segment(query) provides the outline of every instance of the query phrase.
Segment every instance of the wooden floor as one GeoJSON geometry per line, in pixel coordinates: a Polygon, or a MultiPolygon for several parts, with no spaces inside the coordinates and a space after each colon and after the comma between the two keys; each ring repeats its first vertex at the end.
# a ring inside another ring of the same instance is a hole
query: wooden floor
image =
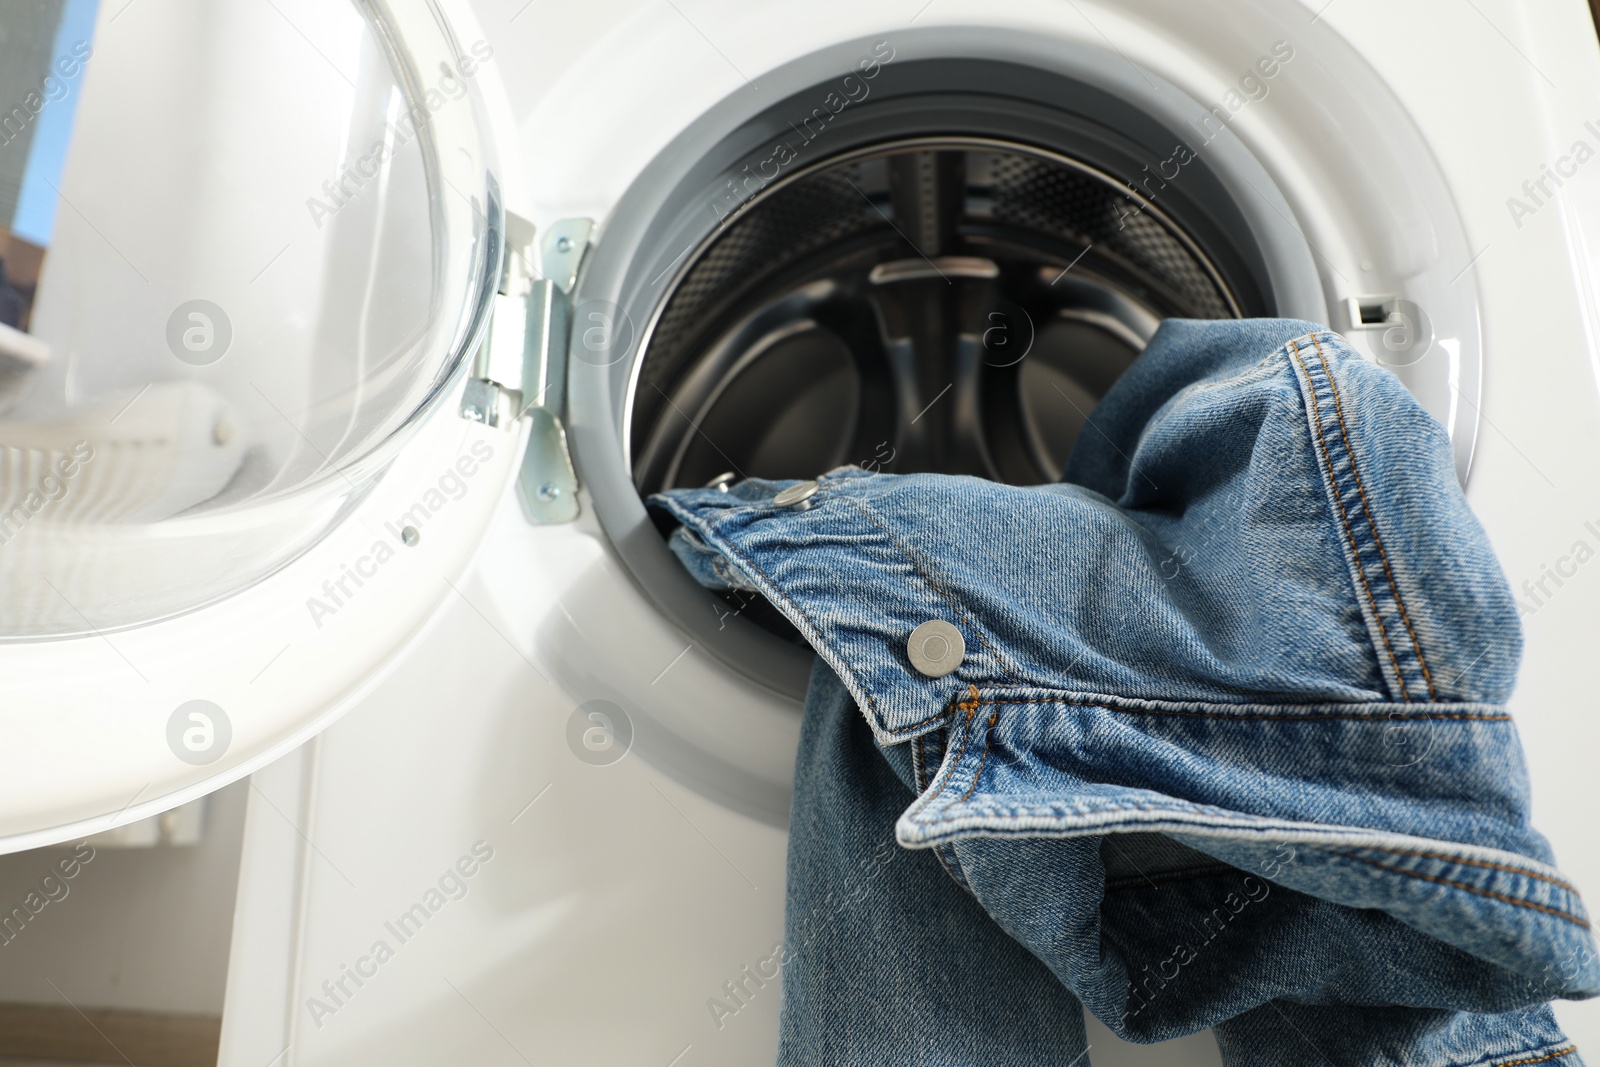
{"type": "Polygon", "coordinates": [[[215,1067],[220,1033],[220,1018],[215,1016],[162,1014],[86,1008],[81,1011],[67,1006],[19,1004],[0,1004],[0,1067],[59,1067],[63,1064],[95,1065],[136,1064],[140,1067],[215,1067]]]}

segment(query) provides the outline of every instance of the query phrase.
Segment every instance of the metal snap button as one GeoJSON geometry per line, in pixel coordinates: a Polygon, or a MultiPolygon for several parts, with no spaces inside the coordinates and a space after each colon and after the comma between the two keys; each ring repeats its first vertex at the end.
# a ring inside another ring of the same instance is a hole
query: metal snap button
{"type": "Polygon", "coordinates": [[[935,619],[924,623],[915,628],[908,639],[907,652],[912,665],[922,674],[931,678],[939,678],[954,672],[962,663],[965,653],[965,644],[961,632],[949,622],[935,619]]]}
{"type": "Polygon", "coordinates": [[[801,482],[786,488],[775,495],[772,501],[774,505],[781,507],[789,507],[804,502],[816,494],[819,489],[819,483],[813,480],[801,482]]]}

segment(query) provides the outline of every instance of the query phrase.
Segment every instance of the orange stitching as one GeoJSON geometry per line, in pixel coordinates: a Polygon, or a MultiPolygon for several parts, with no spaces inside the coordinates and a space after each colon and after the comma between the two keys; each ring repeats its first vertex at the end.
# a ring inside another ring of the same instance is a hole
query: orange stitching
{"type": "Polygon", "coordinates": [[[952,763],[952,775],[946,777],[938,790],[919,805],[916,806],[916,811],[907,811],[906,816],[913,816],[918,812],[926,810],[940,797],[947,788],[953,776],[954,768],[959,765],[964,755],[972,736],[972,731],[970,727],[964,731],[961,747],[952,763]]]}
{"type": "Polygon", "coordinates": [[[1590,929],[1590,924],[1585,920],[1561,910],[1471,886],[1466,884],[1397,867],[1348,853],[1340,852],[1336,854],[1382,869],[1414,878],[1440,884],[1510,904],[1550,914],[1565,919],[1586,930],[1590,929]]]}
{"type": "Polygon", "coordinates": [[[1577,1045],[1569,1045],[1564,1048],[1555,1049],[1554,1053],[1547,1053],[1542,1056],[1534,1056],[1529,1059],[1509,1059],[1503,1064],[1494,1064],[1493,1067],[1517,1067],[1521,1064],[1541,1064],[1548,1059],[1556,1059],[1561,1056],[1569,1056],[1579,1050],[1577,1045]]]}
{"type": "Polygon", "coordinates": [[[1574,887],[1560,880],[1531,871],[1511,866],[1471,860],[1442,853],[1404,850],[1380,847],[1381,851],[1391,854],[1436,859],[1448,862],[1517,874],[1549,883],[1565,890],[1576,896],[1578,892],[1574,887]]]}
{"type": "Polygon", "coordinates": [[[1355,481],[1368,517],[1367,523],[1379,553],[1400,614],[1411,640],[1428,689],[1430,699],[1437,699],[1419,641],[1413,628],[1380,536],[1376,528],[1376,518],[1357,467],[1355,454],[1344,418],[1338,388],[1318,340],[1313,336],[1312,340],[1327,377],[1334,400],[1336,412],[1355,481]]]}
{"type": "Polygon", "coordinates": [[[983,703],[980,699],[980,695],[976,686],[969,684],[969,700],[955,705],[959,709],[967,710],[967,717],[969,721],[973,718],[977,707],[983,703]]]}
{"type": "Polygon", "coordinates": [[[1424,712],[1410,713],[1389,712],[1375,713],[1337,712],[1293,714],[1263,713],[1227,713],[1141,707],[1121,707],[1097,701],[1077,701],[1060,698],[1018,698],[963,702],[955,706],[969,710],[969,720],[976,707],[993,705],[1054,704],[1069,706],[1099,708],[1107,711],[1140,714],[1229,719],[1244,721],[1307,721],[1328,720],[1343,721],[1402,720],[1473,721],[1498,722],[1511,720],[1510,714],[1485,714],[1424,712]]]}
{"type": "Polygon", "coordinates": [[[925,581],[929,584],[972,629],[979,642],[995,659],[1007,676],[1016,679],[1017,675],[1004,656],[986,641],[981,629],[959,602],[919,566],[915,556],[901,544],[892,532],[860,502],[849,496],[837,496],[832,498],[849,504],[880,529],[890,543],[925,581]]]}
{"type": "Polygon", "coordinates": [[[990,750],[999,714],[998,707],[988,720],[989,729],[987,733],[985,746],[971,783],[967,791],[956,803],[965,803],[976,790],[978,784],[990,750]]]}
{"type": "Polygon", "coordinates": [[[1311,413],[1320,446],[1319,455],[1326,467],[1329,480],[1329,493],[1335,504],[1355,558],[1356,572],[1365,591],[1386,650],[1396,675],[1402,700],[1409,701],[1409,694],[1383,620],[1360,559],[1360,548],[1339,491],[1331,457],[1321,423],[1320,405],[1316,397],[1316,389],[1308,368],[1300,356],[1297,343],[1291,340],[1288,345],[1293,359],[1305,375],[1312,409],[1311,413]]]}

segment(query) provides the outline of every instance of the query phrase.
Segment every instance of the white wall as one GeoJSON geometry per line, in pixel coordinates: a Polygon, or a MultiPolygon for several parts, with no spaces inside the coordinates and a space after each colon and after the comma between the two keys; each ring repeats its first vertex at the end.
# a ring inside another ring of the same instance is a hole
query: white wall
{"type": "MultiPolygon", "coordinates": [[[[197,846],[124,849],[98,847],[72,878],[49,887],[50,894],[61,898],[46,904],[8,942],[0,943],[0,1002],[63,1005],[63,996],[77,1006],[183,1013],[221,1014],[248,784],[247,779],[209,796],[203,837],[197,846]]],[[[74,848],[54,847],[0,856],[0,914],[19,906],[74,848]]]]}

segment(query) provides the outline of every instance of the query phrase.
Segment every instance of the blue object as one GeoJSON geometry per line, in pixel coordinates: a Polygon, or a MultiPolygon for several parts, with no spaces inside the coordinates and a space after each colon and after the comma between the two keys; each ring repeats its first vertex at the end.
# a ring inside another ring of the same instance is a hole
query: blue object
{"type": "Polygon", "coordinates": [[[652,497],[682,523],[672,547],[704,584],[761,590],[818,650],[803,730],[792,813],[781,1064],[1086,1064],[1074,997],[1121,1037],[1148,1043],[1212,1027],[1229,1067],[1293,1063],[1449,1065],[1579,1061],[1546,1002],[1600,993],[1600,970],[1585,908],[1528,819],[1528,776],[1506,704],[1522,650],[1513,595],[1456,482],[1447,436],[1390,372],[1363,359],[1335,334],[1305,321],[1171,321],[1102,402],[1069,461],[1066,484],[1019,489],[968,477],[832,471],[799,507],[771,503],[786,483],[758,481],[652,497]],[[955,625],[966,649],[956,672],[933,679],[911,667],[907,639],[930,619],[955,625]],[[863,865],[891,828],[900,847],[872,878],[863,865]]]}
{"type": "Polygon", "coordinates": [[[92,41],[99,0],[65,0],[61,21],[56,32],[47,82],[41,88],[42,108],[38,113],[11,228],[14,234],[38,246],[48,247],[52,238],[65,164],[74,128],[77,104],[92,49],[92,41]]]}

